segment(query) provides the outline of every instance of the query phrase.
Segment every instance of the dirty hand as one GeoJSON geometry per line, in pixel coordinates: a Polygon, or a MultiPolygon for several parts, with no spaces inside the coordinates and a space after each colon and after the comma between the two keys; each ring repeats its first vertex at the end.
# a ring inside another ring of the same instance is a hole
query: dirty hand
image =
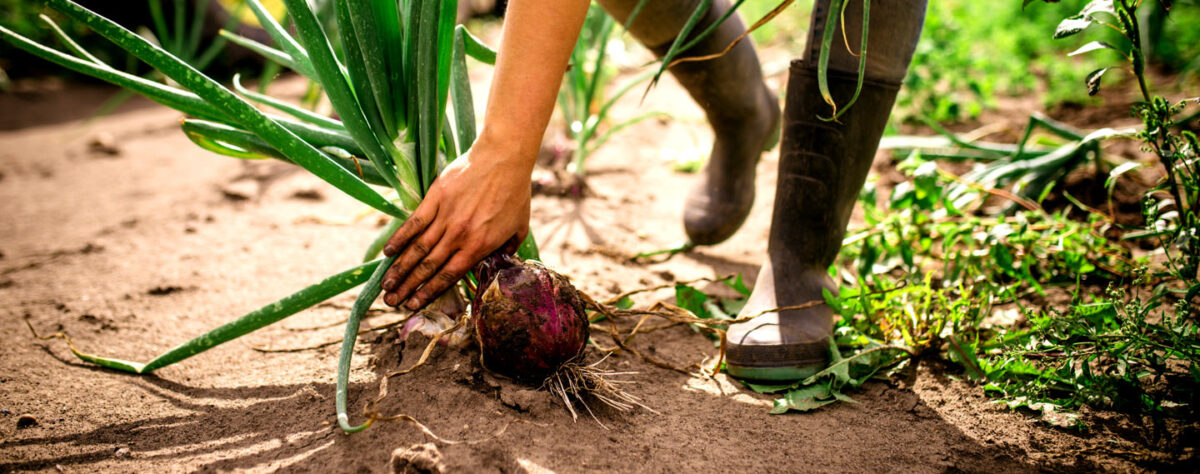
{"type": "Polygon", "coordinates": [[[532,163],[528,159],[501,147],[477,143],[470,152],[448,165],[435,181],[416,210],[388,241],[384,248],[385,256],[400,256],[386,273],[383,280],[384,303],[399,308],[402,304],[411,310],[419,309],[451,287],[481,260],[492,252],[504,246],[506,251],[513,252],[528,233],[530,213],[530,178],[532,163]]]}

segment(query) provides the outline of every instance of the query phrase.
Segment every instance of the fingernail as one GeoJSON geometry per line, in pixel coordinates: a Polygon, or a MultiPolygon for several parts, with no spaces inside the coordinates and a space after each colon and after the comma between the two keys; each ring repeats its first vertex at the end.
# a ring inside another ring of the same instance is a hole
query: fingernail
{"type": "Polygon", "coordinates": [[[384,301],[386,305],[395,307],[397,303],[396,298],[396,293],[387,293],[384,297],[384,301]]]}
{"type": "Polygon", "coordinates": [[[420,308],[419,301],[417,297],[412,297],[414,298],[409,299],[406,305],[409,310],[415,311],[420,308]]]}
{"type": "Polygon", "coordinates": [[[383,254],[390,256],[396,253],[397,249],[393,246],[385,246],[383,250],[383,254]]]}
{"type": "Polygon", "coordinates": [[[396,286],[397,282],[395,278],[390,278],[386,280],[385,280],[383,284],[383,287],[387,289],[392,289],[396,286]]]}

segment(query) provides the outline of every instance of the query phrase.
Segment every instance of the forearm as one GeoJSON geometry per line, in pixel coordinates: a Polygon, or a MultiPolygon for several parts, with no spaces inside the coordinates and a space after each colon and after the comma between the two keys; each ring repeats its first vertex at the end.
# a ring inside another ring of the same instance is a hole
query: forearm
{"type": "MultiPolygon", "coordinates": [[[[510,0],[507,11],[494,75],[478,144],[508,151],[500,154],[513,161],[510,165],[532,170],[545,129],[552,114],[559,87],[590,2],[586,0],[510,0]]],[[[473,157],[487,159],[492,155],[473,157]]]]}

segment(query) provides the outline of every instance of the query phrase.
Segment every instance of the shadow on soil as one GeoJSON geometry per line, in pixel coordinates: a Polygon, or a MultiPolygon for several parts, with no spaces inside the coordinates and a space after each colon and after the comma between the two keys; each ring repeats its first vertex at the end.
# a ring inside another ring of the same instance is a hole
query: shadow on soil
{"type": "MultiPolygon", "coordinates": [[[[432,365],[391,381],[391,394],[379,409],[384,413],[406,413],[424,422],[441,438],[470,441],[458,444],[437,443],[445,467],[476,472],[520,472],[545,468],[560,471],[587,469],[651,472],[741,470],[869,470],[1032,471],[1036,467],[1019,462],[1004,448],[979,444],[931,409],[911,390],[893,388],[883,383],[869,384],[857,407],[844,404],[809,414],[769,416],[761,403],[726,380],[700,380],[636,363],[633,390],[662,415],[641,411],[625,414],[597,408],[596,415],[608,428],[584,416],[576,422],[544,392],[531,392],[484,375],[472,352],[437,351],[432,365]],[[536,404],[513,402],[515,392],[542,397],[536,404]]],[[[393,450],[434,441],[415,428],[404,424],[380,424],[360,434],[345,436],[334,426],[333,385],[305,384],[228,388],[199,388],[155,377],[130,376],[64,361],[87,372],[80,376],[126,377],[134,401],[138,391],[190,413],[111,424],[82,433],[0,441],[0,451],[38,444],[62,454],[0,465],[0,472],[86,466],[112,459],[117,448],[129,447],[131,460],[194,465],[200,455],[199,471],[281,468],[300,471],[387,472],[393,450]]],[[[376,377],[399,366],[400,352],[387,341],[375,344],[376,377]]],[[[352,419],[361,419],[359,407],[376,394],[376,382],[351,386],[352,419]]],[[[678,344],[690,344],[674,337],[658,346],[674,353],[678,344]]],[[[631,363],[623,358],[612,363],[622,369],[631,363]]]]}

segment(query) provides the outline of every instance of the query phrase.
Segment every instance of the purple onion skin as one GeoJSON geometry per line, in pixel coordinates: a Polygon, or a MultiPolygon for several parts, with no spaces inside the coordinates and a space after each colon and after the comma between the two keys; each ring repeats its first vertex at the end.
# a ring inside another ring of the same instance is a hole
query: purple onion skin
{"type": "Polygon", "coordinates": [[[476,269],[480,284],[472,309],[484,365],[489,370],[526,383],[539,383],[551,375],[563,364],[579,356],[584,350],[589,334],[588,323],[582,299],[566,278],[535,262],[524,262],[515,257],[498,252],[486,258],[476,269]]]}

